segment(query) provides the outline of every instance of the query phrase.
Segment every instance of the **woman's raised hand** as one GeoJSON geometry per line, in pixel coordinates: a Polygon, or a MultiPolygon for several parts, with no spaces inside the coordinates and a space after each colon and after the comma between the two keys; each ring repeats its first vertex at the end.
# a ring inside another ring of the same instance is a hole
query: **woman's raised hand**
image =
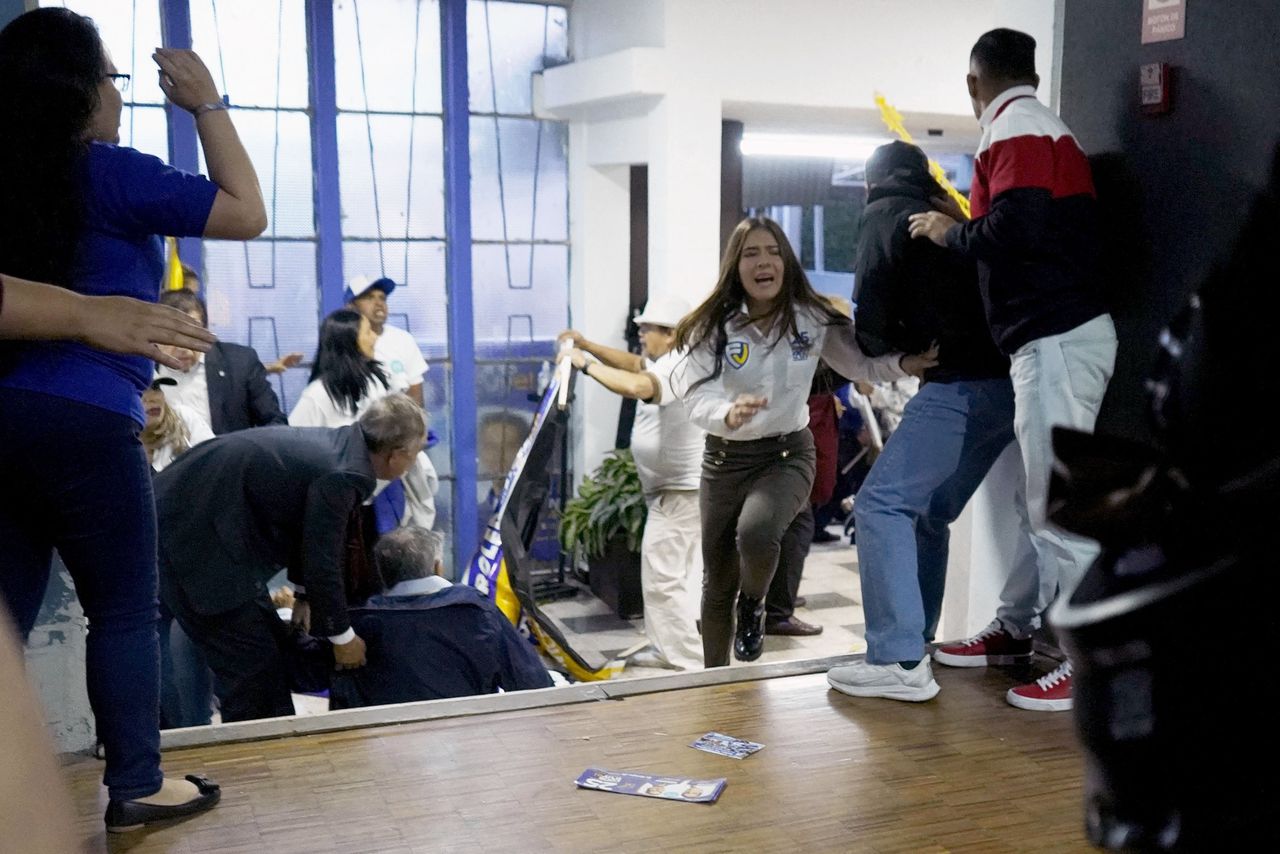
{"type": "Polygon", "coordinates": [[[221,102],[221,98],[208,67],[193,50],[166,48],[157,48],[152,57],[159,67],[159,84],[166,97],[176,105],[188,111],[193,111],[202,105],[221,102]]]}

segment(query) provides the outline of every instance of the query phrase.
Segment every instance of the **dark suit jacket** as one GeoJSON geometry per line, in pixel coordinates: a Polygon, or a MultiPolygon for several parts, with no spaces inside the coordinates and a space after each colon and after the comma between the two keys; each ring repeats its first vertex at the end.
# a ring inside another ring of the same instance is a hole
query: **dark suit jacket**
{"type": "Polygon", "coordinates": [[[386,704],[493,693],[500,687],[506,691],[552,687],[551,677],[532,648],[488,597],[470,586],[456,584],[434,594],[399,597],[374,596],[365,606],[351,610],[352,625],[367,645],[367,666],[335,675],[330,708],[386,704]]]}
{"type": "Polygon", "coordinates": [[[230,433],[197,445],[160,473],[155,480],[159,535],[162,595],[168,585],[179,585],[193,609],[202,614],[222,614],[261,595],[264,583],[283,566],[305,582],[312,609],[311,632],[320,637],[342,634],[349,626],[342,575],[347,526],[353,512],[373,493],[375,479],[361,428],[358,424],[336,429],[277,426],[230,433]]]}
{"type": "Polygon", "coordinates": [[[205,363],[212,431],[217,435],[259,426],[287,424],[287,418],[280,408],[278,399],[270,384],[258,354],[251,347],[218,341],[206,355],[205,363]]]}

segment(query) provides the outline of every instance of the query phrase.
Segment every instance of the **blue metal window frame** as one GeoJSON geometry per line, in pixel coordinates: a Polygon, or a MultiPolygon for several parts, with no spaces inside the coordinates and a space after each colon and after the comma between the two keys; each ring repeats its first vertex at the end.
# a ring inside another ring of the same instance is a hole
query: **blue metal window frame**
{"type": "Polygon", "coordinates": [[[472,263],[469,82],[467,47],[467,0],[440,0],[441,60],[445,193],[446,270],[449,349],[452,366],[451,380],[454,463],[453,540],[458,565],[471,558],[469,544],[478,544],[480,531],[477,510],[477,476],[475,358],[472,263]]]}
{"type": "MultiPolygon", "coordinates": [[[[472,269],[469,75],[467,48],[467,0],[439,0],[444,154],[446,271],[453,451],[453,542],[458,566],[467,561],[480,535],[477,496],[478,467],[475,428],[477,414],[472,269]]],[[[332,0],[306,0],[307,39],[317,256],[317,278],[322,316],[344,305],[340,188],[338,156],[334,21],[332,0]]],[[[199,172],[198,136],[194,120],[180,108],[168,103],[168,137],[170,161],[176,168],[199,172]]],[[[159,0],[163,45],[190,50],[193,43],[189,0],[159,0]]],[[[180,255],[198,268],[202,266],[203,242],[199,237],[180,240],[180,255]]]]}
{"type": "Polygon", "coordinates": [[[344,295],[338,141],[336,130],[337,121],[334,22],[332,0],[306,0],[306,14],[308,33],[308,72],[310,92],[313,169],[315,173],[314,196],[317,248],[317,277],[322,317],[344,305],[344,295]]]}
{"type": "MultiPolygon", "coordinates": [[[[185,110],[171,103],[166,103],[170,164],[177,168],[192,173],[199,172],[198,136],[195,121],[185,110]]],[[[161,35],[164,46],[171,48],[191,49],[193,42],[189,0],[160,0],[161,35]]],[[[197,237],[179,238],[179,255],[200,271],[203,265],[203,240],[197,237]]]]}

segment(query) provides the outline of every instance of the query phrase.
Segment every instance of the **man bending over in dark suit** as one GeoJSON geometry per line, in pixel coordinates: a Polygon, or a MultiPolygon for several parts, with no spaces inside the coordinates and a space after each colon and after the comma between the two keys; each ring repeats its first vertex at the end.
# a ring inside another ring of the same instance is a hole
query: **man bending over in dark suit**
{"type": "MultiPolygon", "coordinates": [[[[170,404],[178,403],[192,408],[206,419],[215,435],[261,426],[287,424],[287,419],[280,408],[278,399],[267,379],[266,372],[257,352],[251,347],[218,341],[206,355],[176,347],[173,353],[184,366],[180,371],[158,366],[156,376],[174,379],[175,385],[164,390],[166,399],[170,404]]],[[[185,288],[162,292],[160,303],[179,309],[207,328],[208,321],[206,304],[195,293],[185,288]]],[[[292,355],[281,361],[292,361],[292,355]]]]}
{"type": "Polygon", "coordinates": [[[205,655],[214,675],[224,722],[293,714],[286,654],[289,629],[277,616],[264,583],[283,566],[306,585],[312,634],[330,640],[338,669],[363,666],[366,646],[350,625],[344,592],[343,563],[348,524],[375,491],[375,481],[392,481],[404,475],[423,446],[427,429],[423,410],[402,393],[377,400],[356,424],[336,429],[273,427],[231,433],[198,445],[164,470],[155,480],[159,530],[161,598],[205,655]]]}
{"type": "Polygon", "coordinates": [[[352,624],[368,644],[368,666],[334,678],[330,708],[386,704],[549,687],[553,681],[531,646],[488,597],[468,585],[453,585],[441,576],[442,535],[419,527],[403,527],[382,535],[374,549],[375,562],[387,589],[350,613],[352,624]]]}

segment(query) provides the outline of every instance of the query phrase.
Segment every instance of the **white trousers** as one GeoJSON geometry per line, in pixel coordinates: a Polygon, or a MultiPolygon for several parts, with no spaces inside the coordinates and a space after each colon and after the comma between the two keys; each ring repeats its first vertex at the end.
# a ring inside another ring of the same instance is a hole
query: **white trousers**
{"type": "Polygon", "coordinates": [[[1055,596],[1070,595],[1100,550],[1096,542],[1064,531],[1047,522],[1046,513],[1050,475],[1053,463],[1052,430],[1056,425],[1091,432],[1114,368],[1117,345],[1115,327],[1109,315],[1102,315],[1062,334],[1033,340],[1019,349],[1011,359],[1011,375],[1015,396],[1014,428],[1026,476],[1026,502],[1013,501],[1023,532],[1035,551],[1036,561],[1020,560],[1003,588],[998,616],[1009,631],[1024,636],[1039,624],[1039,615],[1055,596]]]}
{"type": "Polygon", "coordinates": [[[641,547],[641,577],[646,635],[655,652],[672,665],[684,669],[698,669],[703,667],[702,643],[696,627],[703,576],[701,549],[701,528],[698,491],[662,491],[646,497],[648,515],[641,547]]]}

